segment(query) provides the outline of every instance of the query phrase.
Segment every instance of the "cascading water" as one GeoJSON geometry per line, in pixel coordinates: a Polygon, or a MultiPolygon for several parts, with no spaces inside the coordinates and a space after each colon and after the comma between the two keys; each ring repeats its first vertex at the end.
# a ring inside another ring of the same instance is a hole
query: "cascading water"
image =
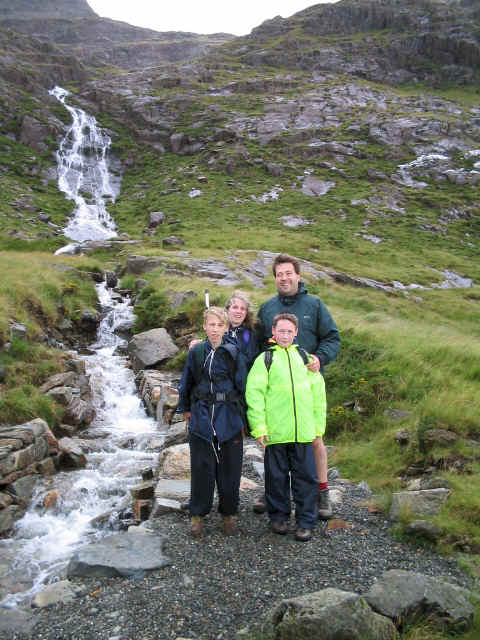
{"type": "MultiPolygon", "coordinates": [[[[114,201],[117,194],[116,189],[107,165],[107,155],[111,142],[111,138],[99,128],[95,118],[81,109],[70,106],[65,102],[69,92],[57,86],[48,93],[57,98],[72,116],[72,122],[60,144],[57,154],[58,174],[58,187],[67,197],[75,202],[75,209],[73,215],[64,231],[65,236],[77,243],[110,239],[117,236],[116,227],[106,208],[106,200],[114,201]]],[[[61,249],[56,253],[63,253],[71,250],[71,245],[61,249]]]]}
{"type": "Polygon", "coordinates": [[[126,366],[125,358],[116,354],[117,348],[125,342],[114,332],[116,327],[132,319],[133,313],[129,299],[119,302],[113,299],[105,284],[99,284],[97,289],[100,302],[106,314],[99,327],[97,341],[92,347],[94,355],[84,356],[92,388],[96,417],[88,429],[81,434],[94,445],[94,452],[88,454],[88,463],[86,469],[56,474],[52,479],[39,483],[29,510],[17,524],[13,538],[0,541],[1,556],[7,559],[8,570],[0,580],[0,593],[10,592],[0,604],[5,607],[14,607],[31,599],[45,584],[61,577],[73,552],[88,541],[106,535],[107,531],[95,529],[94,519],[110,515],[110,520],[115,519],[115,514],[130,503],[129,489],[138,483],[142,469],[155,465],[157,455],[147,448],[153,437],[159,438],[156,422],[147,416],[136,390],[133,373],[126,366]],[[56,509],[47,510],[42,506],[46,493],[53,490],[60,496],[56,509]]]}

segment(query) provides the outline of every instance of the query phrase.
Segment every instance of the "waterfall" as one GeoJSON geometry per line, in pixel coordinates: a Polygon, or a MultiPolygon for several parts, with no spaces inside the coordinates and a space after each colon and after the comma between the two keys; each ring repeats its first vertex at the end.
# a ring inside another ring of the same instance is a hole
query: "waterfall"
{"type": "Polygon", "coordinates": [[[112,528],[96,528],[96,518],[108,522],[115,528],[119,512],[131,505],[130,489],[139,483],[142,470],[155,466],[158,454],[149,448],[151,440],[160,438],[155,420],[148,417],[136,390],[133,372],[126,365],[126,358],[117,354],[119,346],[126,344],[115,332],[115,328],[134,318],[129,298],[118,302],[104,283],[96,286],[99,300],[105,314],[97,333],[97,342],[90,347],[96,353],[84,357],[93,393],[96,417],[87,430],[81,432],[79,438],[87,438],[92,445],[86,469],[58,473],[51,478],[39,480],[34,498],[23,518],[16,523],[14,537],[0,541],[0,553],[9,569],[4,575],[0,575],[0,595],[8,593],[0,603],[4,608],[26,604],[45,584],[62,578],[71,555],[85,543],[111,533],[112,528]],[[53,490],[59,495],[59,501],[56,509],[46,509],[43,505],[46,493],[53,490]]]}
{"type": "MultiPolygon", "coordinates": [[[[74,212],[64,231],[66,237],[78,243],[106,240],[117,236],[116,227],[106,208],[106,201],[114,201],[117,194],[107,165],[107,156],[111,143],[110,137],[99,128],[95,118],[81,109],[69,105],[65,102],[69,92],[57,85],[49,93],[59,100],[70,113],[72,120],[57,152],[58,186],[67,198],[75,202],[74,212]]],[[[57,251],[57,253],[63,253],[72,249],[70,245],[57,251]]]]}

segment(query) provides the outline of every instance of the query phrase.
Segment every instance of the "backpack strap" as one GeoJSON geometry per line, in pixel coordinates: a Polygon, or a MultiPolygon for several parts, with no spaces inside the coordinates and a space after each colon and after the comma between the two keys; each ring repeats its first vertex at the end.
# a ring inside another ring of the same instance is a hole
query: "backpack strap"
{"type": "Polygon", "coordinates": [[[196,344],[193,348],[194,375],[195,381],[197,385],[199,383],[202,376],[205,357],[205,342],[203,341],[196,344]]]}
{"type": "MultiPolygon", "coordinates": [[[[273,356],[273,348],[268,348],[264,353],[264,362],[268,373],[272,364],[273,356]]],[[[307,365],[310,361],[308,352],[304,349],[298,345],[298,353],[300,354],[305,365],[307,365]]]]}
{"type": "Polygon", "coordinates": [[[267,372],[269,372],[273,359],[273,350],[272,348],[268,348],[268,349],[264,351],[263,358],[264,356],[264,362],[267,372]]]}

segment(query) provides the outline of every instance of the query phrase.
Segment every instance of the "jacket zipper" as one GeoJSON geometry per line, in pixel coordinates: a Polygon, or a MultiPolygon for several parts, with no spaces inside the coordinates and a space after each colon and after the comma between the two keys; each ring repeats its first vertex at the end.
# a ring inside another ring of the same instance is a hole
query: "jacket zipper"
{"type": "MultiPolygon", "coordinates": [[[[212,446],[215,457],[219,464],[219,459],[215,445],[214,438],[217,438],[218,449],[220,450],[220,446],[218,442],[218,438],[214,426],[214,421],[215,403],[216,402],[212,401],[211,420],[211,424],[212,430],[214,437],[212,440],[212,446]]],[[[210,387],[210,391],[213,397],[213,381],[211,375],[213,359],[215,354],[215,349],[212,349],[209,355],[210,356],[209,369],[210,387]]]]}
{"type": "Polygon", "coordinates": [[[297,442],[298,435],[297,422],[296,407],[295,394],[293,377],[291,365],[291,362],[288,350],[286,348],[285,352],[286,351],[289,367],[292,391],[293,407],[295,426],[295,442],[297,442]]]}

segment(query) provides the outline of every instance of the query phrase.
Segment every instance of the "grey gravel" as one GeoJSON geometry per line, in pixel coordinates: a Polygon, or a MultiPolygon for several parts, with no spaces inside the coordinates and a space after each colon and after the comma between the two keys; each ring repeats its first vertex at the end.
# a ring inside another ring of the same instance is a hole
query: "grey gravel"
{"type": "Polygon", "coordinates": [[[472,588],[471,579],[458,568],[454,559],[442,557],[431,551],[395,541],[389,533],[390,524],[380,514],[371,514],[357,503],[369,495],[363,485],[347,485],[343,504],[337,507],[334,517],[349,522],[351,528],[328,531],[325,523],[320,523],[309,543],[296,542],[293,535],[279,536],[269,532],[267,515],[256,515],[251,511],[252,491],[242,494],[237,535],[228,538],[220,531],[220,516],[215,511],[208,517],[206,537],[203,541],[193,540],[188,533],[188,514],[170,513],[147,524],[168,540],[164,552],[173,561],[170,566],[148,573],[139,579],[112,578],[108,579],[84,579],[79,582],[87,587],[88,595],[73,602],[34,612],[36,623],[32,634],[8,635],[11,640],[31,638],[38,640],[87,640],[91,639],[146,640],[195,638],[204,640],[234,638],[236,632],[251,622],[258,621],[281,599],[332,587],[364,594],[384,570],[403,569],[443,578],[452,583],[472,588]]]}

